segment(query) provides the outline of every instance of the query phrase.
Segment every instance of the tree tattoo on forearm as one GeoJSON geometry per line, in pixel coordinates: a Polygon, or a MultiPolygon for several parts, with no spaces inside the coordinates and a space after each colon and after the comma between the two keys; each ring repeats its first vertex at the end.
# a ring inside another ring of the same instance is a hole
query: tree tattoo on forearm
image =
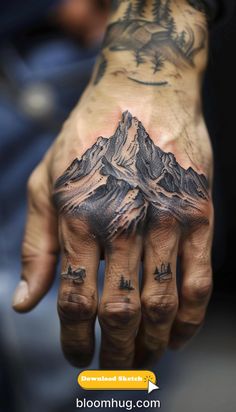
{"type": "MultiPolygon", "coordinates": [[[[133,61],[133,70],[123,67],[110,73],[115,76],[124,75],[130,80],[148,86],[164,86],[169,83],[165,78],[165,73],[163,69],[172,70],[182,70],[194,67],[194,58],[200,51],[206,47],[207,32],[206,25],[201,22],[194,22],[191,26],[185,16],[184,23],[179,24],[173,11],[173,6],[174,0],[154,0],[151,9],[147,11],[147,2],[143,0],[139,1],[119,1],[117,7],[122,6],[121,10],[123,13],[118,20],[112,23],[108,26],[101,52],[96,68],[93,83],[97,85],[107,71],[109,59],[109,52],[129,52],[133,61]],[[143,79],[143,68],[147,73],[145,77],[148,77],[143,79]]],[[[199,12],[205,12],[204,3],[198,0],[186,0],[185,10],[193,8],[199,12]]]]}
{"type": "Polygon", "coordinates": [[[54,191],[54,199],[59,213],[66,214],[87,224],[92,235],[103,245],[111,245],[113,240],[118,236],[126,236],[151,230],[168,217],[175,218],[180,225],[185,226],[209,222],[204,212],[206,204],[209,198],[207,178],[202,174],[198,174],[192,167],[185,169],[179,165],[173,154],[165,152],[155,145],[141,122],[127,111],[122,114],[122,118],[113,136],[109,138],[99,137],[94,145],[85,152],[81,158],[76,158],[55,184],[54,191]]]}

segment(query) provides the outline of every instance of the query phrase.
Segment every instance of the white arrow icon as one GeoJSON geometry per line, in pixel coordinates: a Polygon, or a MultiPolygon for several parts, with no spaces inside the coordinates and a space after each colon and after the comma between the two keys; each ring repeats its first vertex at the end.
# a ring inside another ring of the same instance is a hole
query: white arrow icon
{"type": "Polygon", "coordinates": [[[152,383],[149,379],[148,381],[148,394],[152,392],[154,390],[160,389],[159,388],[156,384],[152,383]]]}

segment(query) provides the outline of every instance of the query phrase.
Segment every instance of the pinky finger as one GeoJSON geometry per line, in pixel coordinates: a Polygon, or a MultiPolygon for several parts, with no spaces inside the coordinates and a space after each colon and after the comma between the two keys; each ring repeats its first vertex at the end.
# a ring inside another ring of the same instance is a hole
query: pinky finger
{"type": "Polygon", "coordinates": [[[211,246],[212,238],[212,232],[208,227],[204,226],[188,236],[182,244],[181,266],[182,268],[182,283],[180,291],[179,307],[172,329],[169,346],[173,349],[177,349],[187,343],[199,330],[203,323],[206,311],[211,294],[212,288],[211,246]]]}

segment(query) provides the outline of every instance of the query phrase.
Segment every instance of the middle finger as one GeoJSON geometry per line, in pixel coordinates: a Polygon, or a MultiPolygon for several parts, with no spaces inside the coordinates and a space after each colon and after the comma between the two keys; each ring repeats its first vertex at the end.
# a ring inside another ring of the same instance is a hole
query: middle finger
{"type": "Polygon", "coordinates": [[[176,279],[176,267],[178,248],[178,240],[179,238],[178,229],[174,222],[164,219],[157,229],[154,229],[147,234],[145,242],[144,257],[144,269],[142,291],[141,295],[142,309],[142,320],[140,328],[140,332],[137,341],[137,348],[141,359],[147,351],[153,353],[158,359],[168,344],[171,327],[177,311],[178,305],[178,297],[176,279]]]}
{"type": "Polygon", "coordinates": [[[115,239],[109,249],[105,251],[106,268],[105,272],[103,293],[99,307],[99,319],[102,331],[101,358],[101,363],[103,368],[111,368],[125,369],[132,366],[134,354],[134,344],[137,331],[140,321],[140,301],[138,276],[142,245],[142,240],[140,235],[136,234],[128,238],[120,237],[115,239]]]}

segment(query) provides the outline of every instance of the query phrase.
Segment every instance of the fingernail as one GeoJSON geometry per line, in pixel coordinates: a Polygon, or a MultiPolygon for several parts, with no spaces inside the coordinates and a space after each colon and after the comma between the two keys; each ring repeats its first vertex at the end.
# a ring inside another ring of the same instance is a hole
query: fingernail
{"type": "Polygon", "coordinates": [[[28,298],[29,294],[28,285],[26,281],[22,280],[19,284],[16,289],[13,297],[13,301],[12,305],[15,306],[16,306],[22,303],[28,298]]]}

